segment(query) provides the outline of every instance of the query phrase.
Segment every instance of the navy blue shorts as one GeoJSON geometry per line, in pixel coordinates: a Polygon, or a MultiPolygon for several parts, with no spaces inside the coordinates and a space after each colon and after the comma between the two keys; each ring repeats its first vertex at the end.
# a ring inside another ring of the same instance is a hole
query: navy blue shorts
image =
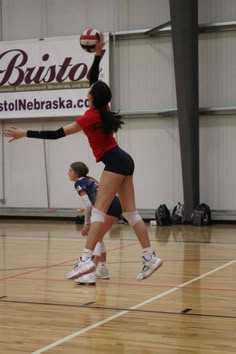
{"type": "Polygon", "coordinates": [[[118,197],[116,195],[112,202],[107,212],[107,215],[113,216],[119,218],[121,216],[122,212],[122,210],[120,202],[118,197]]]}
{"type": "Polygon", "coordinates": [[[104,170],[107,171],[126,176],[133,175],[134,171],[134,166],[135,168],[134,162],[131,156],[126,152],[119,147],[118,146],[114,148],[105,153],[101,159],[105,166],[104,170]]]}

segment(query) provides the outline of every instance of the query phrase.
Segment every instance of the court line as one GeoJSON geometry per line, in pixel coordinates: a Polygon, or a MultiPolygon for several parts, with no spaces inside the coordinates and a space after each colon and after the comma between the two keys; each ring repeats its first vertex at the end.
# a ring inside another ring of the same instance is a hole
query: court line
{"type": "MultiPolygon", "coordinates": [[[[214,258],[208,259],[210,258],[205,258],[183,259],[168,259],[164,258],[165,262],[175,262],[175,263],[179,262],[183,263],[184,262],[198,262],[198,261],[202,263],[205,262],[210,263],[208,262],[223,261],[229,261],[233,259],[231,258],[214,258]]],[[[1,273],[2,272],[10,271],[29,270],[31,269],[36,270],[40,269],[44,266],[30,266],[30,267],[10,268],[0,268],[1,273]]],[[[115,262],[109,261],[109,265],[130,264],[135,264],[140,263],[140,259],[136,261],[128,261],[118,262],[120,261],[115,262]]],[[[122,248],[120,248],[116,248],[108,250],[107,249],[107,253],[113,251],[117,250],[122,248]]],[[[64,266],[64,264],[56,264],[58,265],[54,265],[58,267],[60,266],[64,266]]],[[[74,260],[71,260],[73,266],[76,259],[72,259],[74,260]]],[[[122,247],[123,248],[127,247],[131,245],[127,245],[122,247]]],[[[56,280],[54,279],[47,279],[50,280],[56,280]]]]}
{"type": "Polygon", "coordinates": [[[134,309],[128,308],[130,309],[122,308],[108,307],[90,306],[90,304],[94,302],[92,302],[85,304],[81,305],[77,305],[58,303],[48,303],[36,302],[24,301],[4,300],[0,300],[0,302],[8,303],[12,304],[12,303],[16,304],[37,305],[65,307],[80,308],[86,309],[84,308],[86,308],[98,310],[109,311],[124,311],[141,313],[158,314],[172,315],[185,316],[208,317],[215,318],[236,319],[236,316],[228,315],[213,314],[201,313],[183,313],[179,311],[172,311],[150,310],[134,309]]]}
{"type": "MultiPolygon", "coordinates": [[[[114,281],[113,281],[109,279],[105,280],[99,279],[99,285],[106,284],[113,285],[117,285],[121,286],[122,285],[127,286],[142,287],[146,287],[167,288],[173,288],[174,285],[162,285],[154,283],[147,283],[143,282],[141,283],[136,281],[135,283],[130,282],[114,281]]],[[[218,291],[227,292],[236,292],[236,289],[221,288],[201,287],[196,287],[192,286],[187,288],[187,290],[192,290],[211,291],[215,291],[220,292],[218,291]]],[[[13,279],[13,280],[17,280],[22,281],[20,280],[39,281],[62,282],[68,281],[67,279],[63,279],[43,278],[35,278],[25,277],[21,277],[17,279],[13,279]]]]}
{"type": "Polygon", "coordinates": [[[130,310],[134,310],[139,308],[152,302],[172,293],[194,282],[223,269],[235,263],[236,263],[236,259],[231,261],[223,265],[203,274],[190,280],[164,292],[149,299],[143,302],[133,306],[126,310],[118,313],[96,323],[71,334],[52,343],[47,346],[44,347],[31,353],[32,354],[39,354],[51,349],[61,344],[65,343],[65,342],[81,335],[89,331],[105,324],[122,316],[127,314],[130,310]]]}
{"type": "MultiPolygon", "coordinates": [[[[32,273],[43,270],[47,269],[61,265],[63,265],[70,262],[74,262],[78,259],[72,259],[74,260],[69,260],[55,264],[47,266],[41,267],[39,267],[30,271],[28,271],[24,272],[9,276],[2,278],[0,278],[0,282],[1,281],[18,277],[24,275],[32,273]]],[[[131,246],[136,245],[139,243],[137,242],[130,244],[108,250],[107,252],[109,252],[125,248],[131,246]]]]}
{"type": "Polygon", "coordinates": [[[37,268],[33,270],[24,272],[9,276],[2,278],[0,278],[0,282],[1,281],[14,278],[27,274],[33,273],[39,271],[47,269],[58,266],[59,265],[65,264],[73,261],[74,260],[70,260],[62,262],[61,262],[53,265],[41,267],[37,268]]]}

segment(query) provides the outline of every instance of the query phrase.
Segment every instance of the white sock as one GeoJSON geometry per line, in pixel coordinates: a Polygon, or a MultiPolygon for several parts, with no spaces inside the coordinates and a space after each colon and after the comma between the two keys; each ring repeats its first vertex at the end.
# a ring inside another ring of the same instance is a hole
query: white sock
{"type": "Polygon", "coordinates": [[[152,247],[147,247],[149,248],[143,248],[143,257],[144,257],[146,261],[150,261],[152,257],[153,253],[153,251],[152,247]]]}
{"type": "Polygon", "coordinates": [[[106,262],[98,262],[98,267],[106,267],[106,262]]]}
{"type": "Polygon", "coordinates": [[[101,243],[99,242],[97,242],[96,246],[93,252],[93,255],[96,256],[101,256],[101,243]]]}
{"type": "Polygon", "coordinates": [[[91,250],[84,248],[82,255],[82,261],[86,261],[88,258],[92,258],[93,252],[93,250],[91,250]]]}

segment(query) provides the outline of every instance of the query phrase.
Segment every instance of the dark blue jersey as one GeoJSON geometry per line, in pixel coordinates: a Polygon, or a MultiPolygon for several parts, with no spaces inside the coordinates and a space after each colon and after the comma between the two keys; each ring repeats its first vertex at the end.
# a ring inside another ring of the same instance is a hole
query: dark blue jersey
{"type": "Polygon", "coordinates": [[[96,204],[95,203],[96,198],[98,189],[98,182],[92,178],[90,177],[80,177],[75,183],[75,188],[79,194],[83,191],[87,193],[89,199],[92,205],[96,204]]]}
{"type": "MultiPolygon", "coordinates": [[[[85,177],[80,177],[75,183],[75,188],[79,194],[83,191],[86,192],[91,203],[93,205],[95,204],[98,188],[98,182],[92,178],[87,176],[85,177]]],[[[113,200],[107,212],[108,215],[113,216],[119,218],[121,215],[122,211],[120,203],[119,198],[116,196],[113,200]]]]}

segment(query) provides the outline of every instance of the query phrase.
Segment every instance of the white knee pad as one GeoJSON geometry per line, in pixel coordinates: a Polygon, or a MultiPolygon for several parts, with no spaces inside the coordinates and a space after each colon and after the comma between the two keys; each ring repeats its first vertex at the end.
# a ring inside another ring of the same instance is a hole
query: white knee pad
{"type": "Polygon", "coordinates": [[[90,218],[91,223],[97,222],[101,222],[104,223],[106,214],[102,211],[98,209],[93,207],[91,215],[91,220],[90,218]]]}
{"type": "Polygon", "coordinates": [[[96,256],[101,256],[101,252],[102,254],[101,249],[101,243],[99,242],[97,242],[96,246],[93,252],[93,255],[96,256]]]}
{"type": "Polygon", "coordinates": [[[132,212],[123,212],[123,215],[124,217],[128,222],[130,226],[133,226],[142,219],[137,210],[136,210],[132,212]]]}

